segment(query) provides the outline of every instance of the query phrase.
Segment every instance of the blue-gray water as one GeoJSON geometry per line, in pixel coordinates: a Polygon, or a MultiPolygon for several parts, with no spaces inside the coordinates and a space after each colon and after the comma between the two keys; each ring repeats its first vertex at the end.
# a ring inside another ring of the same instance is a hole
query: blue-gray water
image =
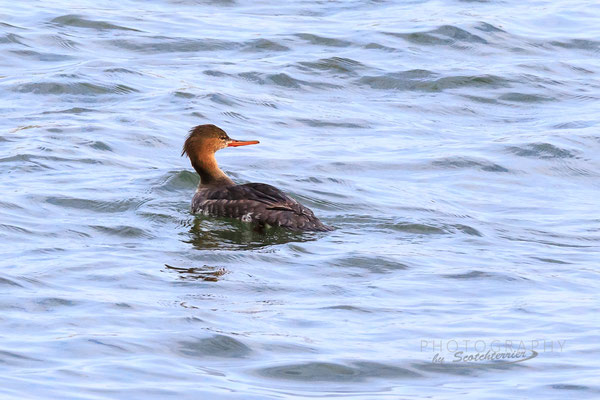
{"type": "Polygon", "coordinates": [[[260,1],[60,1],[3,2],[0,6],[0,288],[0,393],[3,398],[124,399],[474,398],[599,398],[598,380],[600,125],[600,5],[593,1],[260,1]],[[299,235],[276,231],[263,235],[238,224],[190,215],[189,204],[199,178],[179,151],[189,127],[204,123],[215,123],[235,138],[261,140],[258,146],[222,150],[217,157],[223,169],[238,182],[258,181],[276,185],[313,209],[335,232],[299,235]],[[432,340],[439,344],[467,340],[553,343],[530,360],[512,364],[433,364],[432,340]]]}

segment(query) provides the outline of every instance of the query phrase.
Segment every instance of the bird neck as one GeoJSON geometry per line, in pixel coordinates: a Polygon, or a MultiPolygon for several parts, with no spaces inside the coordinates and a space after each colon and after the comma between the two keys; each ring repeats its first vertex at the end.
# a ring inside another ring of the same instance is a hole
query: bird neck
{"type": "Polygon", "coordinates": [[[201,180],[201,185],[209,185],[220,184],[229,185],[234,183],[219,167],[213,153],[198,154],[200,155],[191,163],[200,176],[201,180]]]}

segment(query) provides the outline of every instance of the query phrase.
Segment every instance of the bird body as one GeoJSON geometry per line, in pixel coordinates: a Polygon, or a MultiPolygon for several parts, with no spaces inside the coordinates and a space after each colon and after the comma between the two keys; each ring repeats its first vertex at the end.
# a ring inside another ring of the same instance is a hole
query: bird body
{"type": "Polygon", "coordinates": [[[200,175],[201,181],[192,200],[192,212],[208,216],[234,218],[246,222],[251,222],[263,226],[283,227],[295,231],[329,231],[333,229],[322,223],[309,208],[302,205],[274,186],[262,183],[235,184],[219,167],[214,157],[216,151],[223,148],[257,144],[259,141],[241,141],[232,139],[221,129],[213,125],[200,125],[191,130],[184,146],[182,155],[187,154],[191,161],[192,165],[200,175]]]}

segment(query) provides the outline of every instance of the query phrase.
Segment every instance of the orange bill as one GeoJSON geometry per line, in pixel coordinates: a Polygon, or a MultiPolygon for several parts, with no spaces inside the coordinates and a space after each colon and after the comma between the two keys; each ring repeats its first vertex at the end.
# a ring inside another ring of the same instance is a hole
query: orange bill
{"type": "Polygon", "coordinates": [[[255,140],[248,141],[236,140],[232,140],[228,143],[228,147],[234,147],[250,145],[257,144],[260,142],[255,140]]]}

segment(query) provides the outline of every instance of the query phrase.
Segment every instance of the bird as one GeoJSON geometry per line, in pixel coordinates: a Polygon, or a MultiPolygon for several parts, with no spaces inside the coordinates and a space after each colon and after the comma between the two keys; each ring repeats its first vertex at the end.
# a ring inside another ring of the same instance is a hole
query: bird
{"type": "Polygon", "coordinates": [[[200,176],[200,181],[192,200],[191,209],[192,213],[206,216],[231,218],[256,224],[259,228],[280,227],[296,232],[311,231],[330,231],[334,228],[323,224],[310,209],[304,206],[277,188],[266,183],[254,183],[236,184],[220,169],[215,158],[215,152],[225,148],[259,144],[258,140],[232,140],[225,131],[212,124],[204,124],[192,128],[183,146],[181,156],[188,155],[192,166],[200,176]]]}

